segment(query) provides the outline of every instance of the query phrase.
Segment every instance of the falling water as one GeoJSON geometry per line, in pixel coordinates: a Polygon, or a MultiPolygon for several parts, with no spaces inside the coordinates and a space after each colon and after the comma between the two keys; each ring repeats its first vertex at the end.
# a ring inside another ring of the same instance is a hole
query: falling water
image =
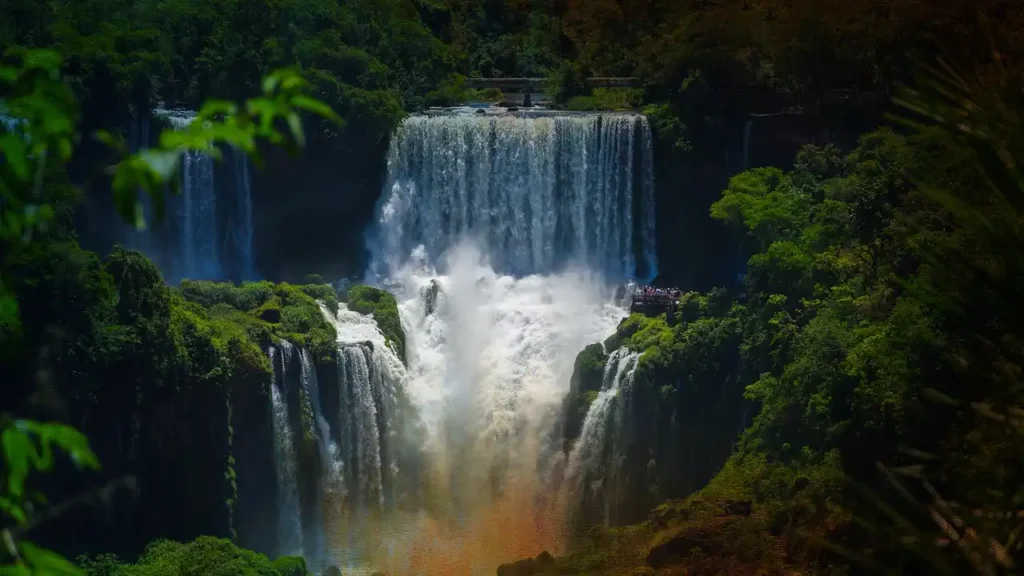
{"type": "Polygon", "coordinates": [[[745,170],[750,168],[749,158],[749,154],[753,124],[753,119],[749,118],[746,122],[744,127],[743,150],[744,163],[743,168],[745,170]]]}
{"type": "Polygon", "coordinates": [[[287,369],[293,350],[290,343],[282,340],[280,357],[274,347],[270,347],[268,352],[272,365],[275,369],[274,380],[271,385],[271,405],[273,414],[274,452],[277,477],[278,526],[278,554],[301,554],[303,549],[303,536],[298,487],[298,467],[294,439],[290,424],[286,399],[287,369]],[[281,372],[279,378],[274,360],[280,358],[281,372]]]}
{"type": "MultiPolygon", "coordinates": [[[[640,354],[620,347],[612,353],[606,362],[602,382],[602,388],[588,410],[578,439],[570,453],[566,488],[572,493],[567,504],[575,509],[583,505],[587,495],[587,482],[593,482],[592,491],[596,492],[601,489],[601,470],[606,464],[605,459],[606,437],[609,427],[614,427],[615,401],[621,389],[630,387],[640,354]]],[[[608,523],[608,510],[606,505],[603,522],[608,523]]],[[[620,415],[625,403],[618,402],[620,415]]],[[[612,453],[613,462],[620,456],[612,453]]]]}
{"type": "Polygon", "coordinates": [[[565,114],[535,117],[475,115],[414,116],[403,123],[392,140],[388,158],[388,182],[380,203],[379,232],[371,249],[376,255],[374,273],[385,276],[398,270],[415,247],[423,245],[430,261],[435,262],[463,237],[471,237],[497,270],[517,275],[554,272],[576,262],[616,279],[635,275],[639,256],[645,275],[655,275],[653,159],[650,128],[645,116],[634,114],[565,114]]]}
{"type": "MultiPolygon", "coordinates": [[[[179,200],[175,202],[171,213],[175,215],[179,235],[178,256],[173,275],[178,278],[205,279],[219,279],[223,277],[223,270],[219,256],[218,236],[217,201],[214,185],[214,159],[202,151],[186,151],[181,159],[182,183],[179,200]]],[[[174,130],[185,130],[196,117],[193,111],[172,110],[165,113],[164,117],[174,130]]]]}
{"type": "MultiPolygon", "coordinates": [[[[253,241],[253,215],[250,168],[246,156],[238,151],[228,152],[232,188],[227,195],[217,187],[228,178],[215,178],[216,163],[212,156],[202,151],[187,151],[181,158],[181,185],[179,193],[169,197],[167,212],[163,222],[154,222],[147,207],[147,220],[151,228],[142,234],[129,230],[125,242],[143,251],[153,259],[169,282],[176,283],[184,278],[249,280],[254,279],[252,247],[253,241]]],[[[174,130],[185,130],[197,116],[189,110],[161,110],[153,111],[174,130]]],[[[136,129],[135,151],[150,145],[149,120],[144,118],[136,129]]]]}
{"type": "Polygon", "coordinates": [[[233,149],[231,156],[234,170],[235,200],[234,213],[228,223],[237,273],[242,280],[255,280],[254,262],[253,255],[253,210],[251,194],[251,173],[248,159],[244,153],[233,149]]]}
{"type": "Polygon", "coordinates": [[[356,492],[359,504],[379,507],[383,505],[382,464],[377,404],[374,399],[374,389],[379,390],[381,382],[379,371],[371,368],[372,354],[369,347],[357,344],[350,344],[339,348],[339,381],[343,384],[341,416],[351,422],[346,436],[355,474],[356,492]]]}

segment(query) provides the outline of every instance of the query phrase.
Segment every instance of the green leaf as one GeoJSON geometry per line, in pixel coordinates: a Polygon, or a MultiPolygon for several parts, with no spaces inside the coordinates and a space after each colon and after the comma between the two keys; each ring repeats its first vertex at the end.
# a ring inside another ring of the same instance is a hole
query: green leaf
{"type": "Polygon", "coordinates": [[[0,566],[0,576],[31,576],[32,574],[28,567],[22,564],[13,565],[0,566]]]}
{"type": "Polygon", "coordinates": [[[27,147],[25,141],[15,133],[8,132],[0,136],[0,150],[17,178],[26,182],[29,178],[29,171],[27,159],[27,147]]]}
{"type": "Polygon", "coordinates": [[[291,102],[293,106],[320,116],[334,122],[339,125],[344,125],[345,121],[329,106],[325,103],[307,96],[297,95],[292,98],[291,102]]]}
{"type": "Polygon", "coordinates": [[[297,113],[293,112],[287,115],[287,121],[290,127],[293,137],[298,145],[302,148],[305,144],[305,140],[301,120],[297,113]]]}
{"type": "Polygon", "coordinates": [[[49,550],[38,547],[30,543],[21,543],[21,553],[26,562],[32,566],[35,570],[36,574],[44,574],[48,576],[84,576],[84,571],[77,567],[61,555],[49,550]]]}
{"type": "Polygon", "coordinates": [[[33,68],[45,70],[55,70],[60,68],[62,58],[59,53],[53,50],[43,49],[34,49],[26,52],[24,56],[24,64],[25,68],[33,68]]]}
{"type": "Polygon", "coordinates": [[[25,432],[15,425],[5,429],[2,434],[2,442],[8,475],[7,491],[17,499],[23,494],[25,479],[29,471],[29,453],[31,449],[30,440],[25,432]]]}

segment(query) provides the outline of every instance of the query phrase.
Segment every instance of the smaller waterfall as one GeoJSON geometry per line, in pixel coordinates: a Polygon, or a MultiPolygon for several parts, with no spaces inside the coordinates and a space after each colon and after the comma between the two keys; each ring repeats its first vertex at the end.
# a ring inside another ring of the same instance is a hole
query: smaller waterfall
{"type": "Polygon", "coordinates": [[[251,173],[248,159],[245,154],[234,149],[231,154],[234,171],[235,197],[235,213],[228,223],[228,227],[231,232],[232,247],[236,262],[234,262],[238,274],[242,280],[255,280],[253,252],[253,208],[251,194],[251,173]]]}
{"type": "Polygon", "coordinates": [[[746,122],[744,127],[743,150],[744,163],[743,168],[745,170],[750,169],[749,154],[753,124],[753,119],[749,118],[746,122]]]}
{"type": "Polygon", "coordinates": [[[318,380],[310,353],[305,349],[300,349],[301,379],[304,393],[303,398],[304,409],[309,410],[314,418],[310,425],[313,429],[306,431],[315,437],[319,450],[321,469],[321,475],[317,484],[318,497],[307,525],[307,540],[313,541],[315,556],[311,559],[315,565],[325,560],[326,548],[324,529],[324,504],[342,496],[344,492],[343,475],[343,467],[338,446],[332,439],[329,425],[322,411],[318,380]]]}
{"type": "MultiPolygon", "coordinates": [[[[605,451],[608,429],[615,424],[612,419],[615,415],[615,401],[621,389],[627,388],[631,385],[640,354],[632,352],[625,348],[619,348],[610,355],[605,365],[602,381],[602,388],[597,397],[590,405],[582,427],[581,433],[569,457],[567,476],[569,483],[568,488],[572,495],[568,503],[575,509],[584,505],[588,499],[587,483],[592,482],[596,483],[595,489],[599,489],[601,481],[594,479],[603,477],[602,469],[605,465],[605,451]]],[[[608,510],[606,501],[604,520],[608,524],[608,510]]]]}
{"type": "Polygon", "coordinates": [[[384,493],[380,435],[377,404],[374,398],[374,389],[380,389],[381,380],[379,371],[372,368],[372,349],[365,345],[356,344],[339,346],[339,377],[342,387],[341,420],[351,422],[346,440],[349,447],[348,453],[353,465],[358,504],[383,506],[384,493]]]}
{"type": "Polygon", "coordinates": [[[282,341],[280,356],[274,347],[270,347],[268,351],[274,371],[274,380],[271,384],[271,406],[273,414],[274,452],[277,476],[278,528],[278,553],[290,555],[301,554],[303,547],[303,537],[298,484],[298,466],[293,434],[291,429],[286,398],[287,368],[293,350],[290,343],[282,341]],[[276,370],[275,358],[280,358],[281,372],[279,378],[276,370]]]}
{"type": "MultiPolygon", "coordinates": [[[[253,267],[253,214],[250,167],[245,154],[231,149],[227,152],[227,171],[217,171],[214,157],[202,151],[187,151],[181,157],[181,178],[179,194],[169,195],[165,218],[160,222],[155,222],[147,200],[143,197],[149,230],[142,233],[129,229],[120,241],[144,252],[157,264],[167,281],[174,284],[185,278],[218,280],[227,279],[238,281],[256,279],[253,267]]],[[[195,111],[158,109],[152,112],[174,131],[186,130],[196,117],[195,111]]],[[[138,151],[151,145],[150,120],[142,117],[133,129],[133,150],[138,151]]]]}

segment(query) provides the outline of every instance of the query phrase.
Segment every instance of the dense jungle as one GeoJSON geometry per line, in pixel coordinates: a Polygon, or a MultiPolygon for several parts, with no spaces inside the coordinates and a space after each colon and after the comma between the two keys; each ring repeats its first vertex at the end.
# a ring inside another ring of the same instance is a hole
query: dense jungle
{"type": "Polygon", "coordinates": [[[1015,574],[1024,562],[1024,172],[1024,5],[1012,0],[329,0],[8,0],[0,4],[0,535],[0,574],[93,576],[680,575],[1015,574]],[[531,78],[537,93],[498,89],[531,78]]]}

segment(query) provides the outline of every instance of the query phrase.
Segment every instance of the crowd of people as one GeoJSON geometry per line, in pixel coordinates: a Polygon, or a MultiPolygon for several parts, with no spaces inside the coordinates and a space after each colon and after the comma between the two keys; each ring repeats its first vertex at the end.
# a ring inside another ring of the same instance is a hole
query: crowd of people
{"type": "Polygon", "coordinates": [[[677,302],[682,294],[681,290],[677,288],[659,288],[651,286],[638,286],[634,289],[633,296],[633,302],[638,303],[657,303],[668,304],[677,302]]]}

